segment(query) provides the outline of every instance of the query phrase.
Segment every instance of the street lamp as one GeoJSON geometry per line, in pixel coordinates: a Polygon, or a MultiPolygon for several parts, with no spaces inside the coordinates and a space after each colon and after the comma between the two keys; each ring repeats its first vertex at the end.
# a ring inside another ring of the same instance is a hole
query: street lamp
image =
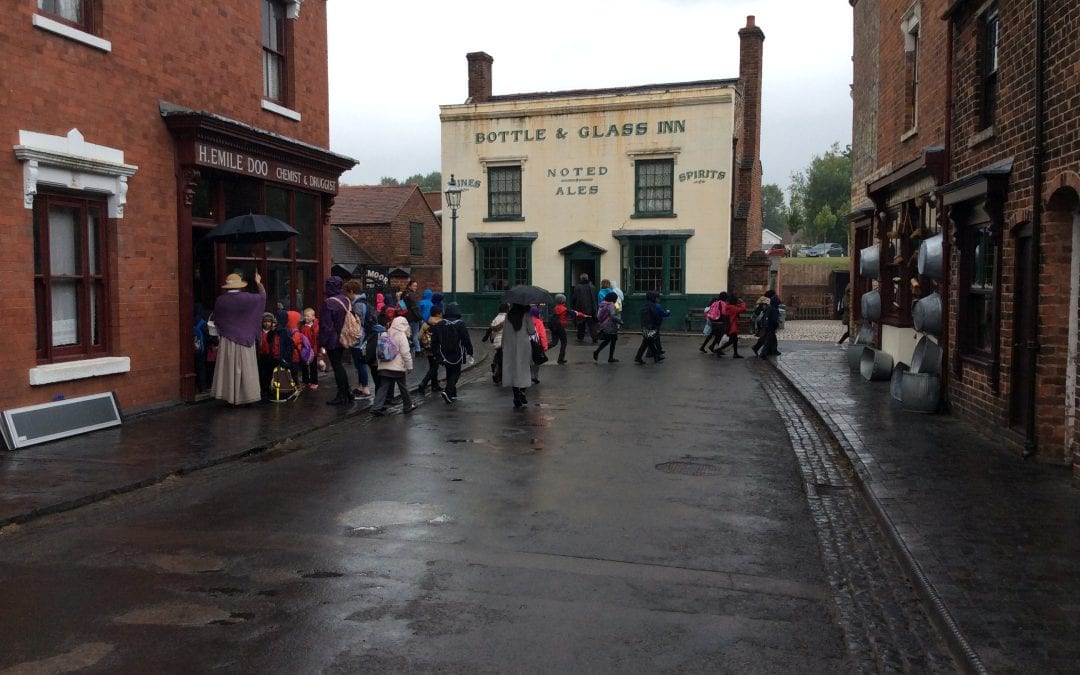
{"type": "Polygon", "coordinates": [[[456,283],[457,279],[456,268],[456,238],[457,210],[460,205],[462,189],[455,181],[452,173],[445,192],[446,203],[451,209],[452,230],[451,249],[451,302],[457,303],[456,290],[456,283]]]}

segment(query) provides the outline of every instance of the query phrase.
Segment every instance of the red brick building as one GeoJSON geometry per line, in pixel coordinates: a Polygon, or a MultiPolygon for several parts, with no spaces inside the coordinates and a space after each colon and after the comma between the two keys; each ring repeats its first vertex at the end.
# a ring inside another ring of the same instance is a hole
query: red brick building
{"type": "Polygon", "coordinates": [[[374,259],[375,263],[361,265],[367,286],[393,285],[402,288],[409,277],[419,282],[420,289],[441,290],[442,268],[441,225],[430,205],[430,198],[422,192],[416,184],[395,186],[341,186],[331,219],[332,224],[354,240],[361,249],[374,259]]]}
{"type": "Polygon", "coordinates": [[[5,63],[2,127],[12,151],[0,164],[0,212],[5,226],[0,277],[13,327],[0,359],[10,381],[0,394],[2,408],[113,390],[127,411],[195,397],[193,317],[197,302],[210,308],[227,273],[239,271],[249,280],[256,269],[263,275],[271,306],[278,301],[291,308],[315,303],[329,265],[327,223],[339,176],[356,162],[326,150],[329,141],[326,5],[322,0],[224,0],[210,4],[147,4],[86,1],[66,3],[18,2],[9,8],[0,27],[0,51],[5,63]],[[270,213],[294,225],[301,235],[283,243],[240,246],[204,242],[205,233],[230,216],[248,213],[270,213]]]}
{"type": "Polygon", "coordinates": [[[1072,465],[1080,478],[1077,417],[1078,353],[1080,346],[1080,120],[1076,114],[1080,77],[1076,64],[1080,4],[1064,0],[1021,0],[922,2],[853,1],[856,25],[855,92],[862,90],[861,78],[870,78],[879,90],[876,100],[855,98],[855,136],[861,159],[874,153],[879,160],[858,165],[852,191],[870,197],[865,211],[855,213],[854,228],[876,235],[862,243],[888,241],[880,237],[896,219],[891,200],[882,198],[883,180],[903,173],[924,183],[906,195],[921,200],[926,218],[934,217],[944,234],[945,270],[938,288],[944,301],[944,326],[938,341],[945,346],[944,390],[953,412],[991,425],[1002,436],[1016,441],[1041,461],[1072,465]],[[920,7],[923,27],[934,32],[935,47],[919,51],[919,96],[933,80],[933,111],[917,110],[942,132],[929,139],[935,147],[896,156],[906,139],[896,136],[899,115],[891,103],[911,82],[900,83],[898,68],[869,65],[902,63],[895,34],[904,32],[897,15],[920,7]],[[865,40],[860,48],[860,26],[879,21],[879,49],[865,40]],[[877,148],[868,153],[866,129],[877,119],[877,148]],[[907,158],[909,163],[878,175],[883,165],[907,158]]]}

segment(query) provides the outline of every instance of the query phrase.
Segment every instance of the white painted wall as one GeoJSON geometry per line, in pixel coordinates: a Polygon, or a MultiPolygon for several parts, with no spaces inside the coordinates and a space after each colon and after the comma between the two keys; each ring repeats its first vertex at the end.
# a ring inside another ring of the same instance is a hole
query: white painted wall
{"type": "MultiPolygon", "coordinates": [[[[442,176],[465,183],[457,224],[457,291],[473,292],[475,283],[475,257],[468,233],[537,232],[532,249],[533,283],[550,288],[563,287],[564,257],[557,250],[582,239],[606,249],[597,278],[619,279],[620,247],[613,230],[695,230],[686,243],[686,292],[711,292],[726,285],[730,246],[734,88],[715,86],[659,92],[550,98],[524,101],[442,106],[442,176]],[[633,219],[635,158],[675,158],[674,210],[678,217],[633,219]],[[487,185],[485,167],[501,163],[522,164],[522,221],[483,222],[487,214],[487,185]],[[679,121],[683,126],[676,132],[660,133],[662,123],[679,121]],[[488,134],[508,132],[491,142],[488,134]],[[606,135],[613,124],[617,134],[606,135]]],[[[444,257],[450,258],[452,227],[443,227],[444,257]]],[[[451,288],[451,265],[443,265],[443,288],[451,288]]]]}

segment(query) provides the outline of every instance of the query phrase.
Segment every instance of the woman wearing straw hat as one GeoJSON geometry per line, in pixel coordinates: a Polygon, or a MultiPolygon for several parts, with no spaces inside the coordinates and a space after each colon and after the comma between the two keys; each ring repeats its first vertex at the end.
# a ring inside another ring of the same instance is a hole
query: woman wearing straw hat
{"type": "Polygon", "coordinates": [[[255,342],[261,328],[261,319],[266,306],[266,293],[261,281],[261,275],[256,271],[253,277],[258,293],[240,292],[248,285],[239,274],[229,274],[222,288],[226,290],[216,299],[213,315],[220,341],[212,389],[212,396],[234,405],[240,405],[259,401],[261,397],[255,342]]]}

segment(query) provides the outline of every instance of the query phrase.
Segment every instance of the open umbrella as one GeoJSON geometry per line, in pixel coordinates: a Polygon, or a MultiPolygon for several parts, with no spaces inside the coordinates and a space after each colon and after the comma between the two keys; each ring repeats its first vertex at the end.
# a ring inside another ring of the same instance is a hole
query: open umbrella
{"type": "Polygon", "coordinates": [[[553,302],[550,293],[541,287],[529,285],[518,285],[507,290],[501,301],[511,304],[531,305],[536,304],[545,304],[549,305],[553,302]]]}
{"type": "Polygon", "coordinates": [[[231,243],[255,243],[285,240],[298,234],[296,230],[286,223],[274,217],[263,214],[249,214],[229,218],[208,233],[205,238],[231,243]]]}

